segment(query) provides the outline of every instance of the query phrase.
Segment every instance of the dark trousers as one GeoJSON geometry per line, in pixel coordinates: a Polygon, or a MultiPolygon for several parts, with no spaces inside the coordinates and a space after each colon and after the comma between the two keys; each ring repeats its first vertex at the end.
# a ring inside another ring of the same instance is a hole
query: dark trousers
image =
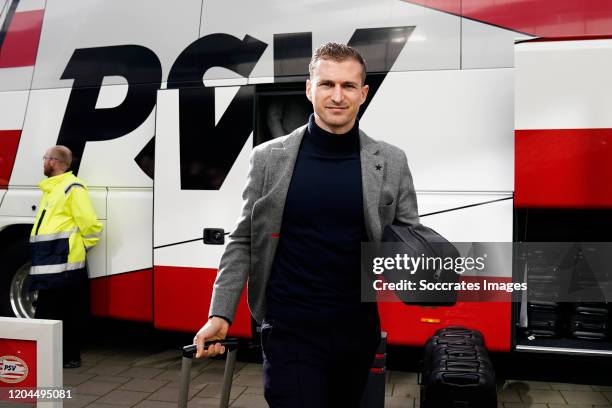
{"type": "Polygon", "coordinates": [[[62,320],[63,324],[63,361],[81,361],[80,353],[81,335],[86,329],[85,326],[89,312],[89,289],[87,281],[79,281],[60,288],[44,289],[39,289],[36,303],[35,318],[40,319],[45,319],[62,320]]]}
{"type": "Polygon", "coordinates": [[[355,321],[346,321],[330,323],[301,324],[282,322],[273,319],[264,321],[261,334],[264,359],[264,396],[271,408],[313,408],[339,407],[358,408],[380,338],[380,326],[377,312],[374,316],[355,321]]]}

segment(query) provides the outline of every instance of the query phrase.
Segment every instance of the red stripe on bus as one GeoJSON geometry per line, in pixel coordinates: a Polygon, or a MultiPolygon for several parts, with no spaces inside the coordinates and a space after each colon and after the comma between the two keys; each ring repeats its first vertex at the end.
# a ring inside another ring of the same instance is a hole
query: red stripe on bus
{"type": "Polygon", "coordinates": [[[90,310],[92,315],[100,317],[108,317],[107,282],[106,276],[99,278],[94,278],[89,280],[90,286],[90,310]]]}
{"type": "Polygon", "coordinates": [[[102,317],[109,317],[134,321],[151,322],[153,319],[153,310],[152,269],[145,269],[96,278],[90,280],[91,306],[92,314],[102,317]]]}
{"type": "MultiPolygon", "coordinates": [[[[213,286],[217,273],[217,269],[169,266],[156,266],[154,268],[154,326],[159,329],[185,331],[194,333],[208,320],[208,316],[213,286]]],[[[251,327],[251,316],[247,305],[245,284],[237,310],[232,322],[228,335],[236,337],[250,338],[252,334],[251,327]]]]}
{"type": "Polygon", "coordinates": [[[0,68],[5,68],[31,66],[35,64],[43,20],[44,10],[35,10],[31,11],[16,12],[10,24],[0,51],[0,68]]]}
{"type": "Polygon", "coordinates": [[[444,306],[426,307],[407,305],[401,302],[379,302],[378,307],[380,314],[382,330],[387,332],[387,340],[389,345],[403,345],[423,347],[427,341],[438,329],[449,326],[463,326],[480,331],[486,339],[487,349],[496,352],[509,352],[511,345],[511,302],[465,302],[459,301],[453,306],[444,306]],[[421,322],[423,317],[440,320],[435,324],[421,322]]]}
{"type": "Polygon", "coordinates": [[[20,139],[21,130],[0,130],[0,189],[4,189],[8,186],[13,168],[20,139]]]}
{"type": "Polygon", "coordinates": [[[488,24],[540,37],[560,37],[606,35],[612,34],[612,2],[599,0],[594,1],[574,0],[501,0],[406,0],[405,1],[488,24]]]}
{"type": "Polygon", "coordinates": [[[152,268],[138,271],[108,276],[108,287],[109,317],[149,322],[152,321],[152,314],[153,297],[152,288],[152,268]]]}
{"type": "Polygon", "coordinates": [[[545,130],[515,130],[515,207],[532,208],[544,207],[551,208],[612,208],[612,159],[612,129],[549,129],[545,130]]]}

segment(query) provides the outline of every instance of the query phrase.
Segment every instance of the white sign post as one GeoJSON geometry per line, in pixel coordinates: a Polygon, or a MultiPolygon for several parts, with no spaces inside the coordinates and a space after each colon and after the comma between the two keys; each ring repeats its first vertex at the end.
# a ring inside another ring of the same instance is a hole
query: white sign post
{"type": "MultiPolygon", "coordinates": [[[[62,322],[55,320],[29,319],[19,318],[0,317],[0,340],[27,340],[36,342],[36,388],[48,387],[59,388],[63,387],[63,381],[62,360],[63,356],[62,345],[62,322]]],[[[64,402],[58,401],[49,401],[39,400],[36,407],[62,407],[64,402]]],[[[0,359],[5,353],[0,348],[0,359]]],[[[15,388],[19,387],[19,383],[15,383],[15,388]]],[[[17,399],[13,402],[20,402],[17,399]]]]}

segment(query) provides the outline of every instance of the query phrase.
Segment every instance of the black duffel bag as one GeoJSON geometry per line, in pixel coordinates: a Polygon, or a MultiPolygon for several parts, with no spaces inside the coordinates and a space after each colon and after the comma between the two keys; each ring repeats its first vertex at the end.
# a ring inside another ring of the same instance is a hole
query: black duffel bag
{"type": "MultiPolygon", "coordinates": [[[[434,258],[448,261],[450,258],[454,262],[460,255],[456,247],[442,236],[432,229],[421,224],[416,226],[390,225],[385,227],[382,237],[382,252],[384,256],[393,257],[398,253],[415,258],[434,258]],[[388,243],[397,243],[398,245],[389,246],[388,243]]],[[[429,268],[418,268],[413,274],[406,271],[386,270],[383,275],[388,282],[399,282],[404,280],[413,281],[418,289],[420,286],[420,282],[424,280],[427,284],[446,283],[458,283],[459,275],[453,270],[446,269],[437,264],[429,268]]],[[[411,291],[396,291],[396,295],[406,304],[410,305],[433,306],[450,306],[455,304],[457,299],[457,290],[413,290],[411,291]]]]}

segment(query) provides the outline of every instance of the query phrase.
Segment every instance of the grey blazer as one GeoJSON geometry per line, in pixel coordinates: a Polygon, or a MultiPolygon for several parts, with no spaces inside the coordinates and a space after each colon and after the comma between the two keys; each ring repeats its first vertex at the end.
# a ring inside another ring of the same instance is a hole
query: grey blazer
{"type": "MultiPolygon", "coordinates": [[[[243,208],[235,229],[229,236],[229,242],[221,259],[218,273],[214,285],[209,314],[224,317],[232,321],[244,286],[248,276],[248,303],[252,316],[260,325],[265,315],[266,299],[266,287],[277,247],[286,197],[300,145],[307,126],[302,126],[289,135],[269,141],[256,147],[250,156],[250,168],[243,194],[243,208]]],[[[360,130],[360,153],[365,224],[369,240],[374,243],[380,241],[384,226],[394,223],[415,225],[419,223],[416,195],[405,152],[389,143],[375,141],[360,130]]]]}

